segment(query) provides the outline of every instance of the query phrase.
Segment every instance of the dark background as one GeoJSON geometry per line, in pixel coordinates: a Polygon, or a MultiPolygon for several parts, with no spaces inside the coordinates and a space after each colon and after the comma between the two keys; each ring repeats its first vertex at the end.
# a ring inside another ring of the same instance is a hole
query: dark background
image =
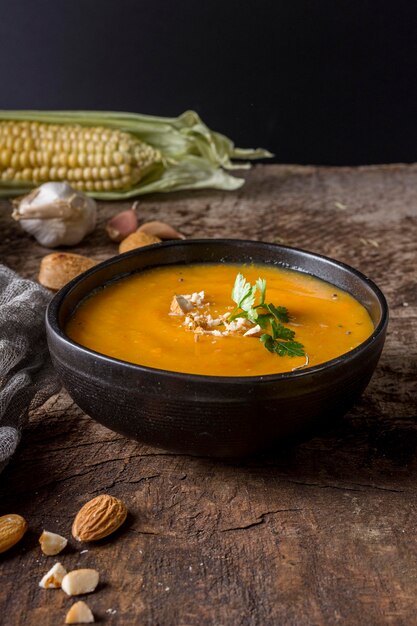
{"type": "Polygon", "coordinates": [[[417,161],[417,3],[356,0],[209,0],[203,3],[196,0],[17,0],[13,2],[0,0],[0,108],[13,108],[122,110],[173,116],[188,108],[197,110],[209,126],[230,136],[239,146],[254,147],[260,145],[273,151],[278,162],[333,164],[355,164],[417,161]]]}

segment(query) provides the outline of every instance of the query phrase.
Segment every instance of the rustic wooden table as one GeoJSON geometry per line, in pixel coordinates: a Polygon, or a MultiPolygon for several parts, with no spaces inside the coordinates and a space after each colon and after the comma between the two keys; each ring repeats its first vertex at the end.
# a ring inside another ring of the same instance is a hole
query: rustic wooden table
{"type": "MultiPolygon", "coordinates": [[[[209,191],[154,196],[141,200],[140,219],[164,219],[180,229],[188,237],[238,237],[281,242],[329,255],[355,266],[378,282],[389,300],[391,321],[384,354],[366,393],[337,429],[287,452],[231,463],[168,453],[129,441],[99,425],[81,412],[64,391],[32,415],[17,454],[0,478],[0,514],[18,512],[30,522],[30,530],[20,544],[2,556],[0,568],[0,622],[12,626],[61,624],[71,601],[63,592],[39,590],[38,581],[56,559],[42,555],[36,541],[43,527],[69,537],[73,516],[84,502],[103,492],[123,498],[131,512],[126,526],[113,537],[94,545],[71,544],[59,558],[67,568],[96,567],[102,576],[99,590],[87,599],[99,622],[135,626],[216,626],[405,625],[417,624],[417,556],[416,525],[417,429],[416,425],[417,325],[417,165],[333,169],[274,165],[256,167],[247,174],[247,184],[237,193],[209,191]]],[[[0,205],[0,260],[24,276],[36,278],[40,259],[47,251],[28,238],[10,218],[10,206],[0,205]]],[[[107,241],[102,225],[122,204],[101,204],[98,230],[74,251],[102,258],[115,254],[117,246],[107,241]]]]}

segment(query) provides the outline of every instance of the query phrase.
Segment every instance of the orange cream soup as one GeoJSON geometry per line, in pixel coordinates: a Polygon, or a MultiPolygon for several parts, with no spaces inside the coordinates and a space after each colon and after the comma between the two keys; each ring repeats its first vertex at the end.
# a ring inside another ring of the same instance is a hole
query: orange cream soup
{"type": "Polygon", "coordinates": [[[70,338],[83,345],[100,353],[133,363],[172,371],[221,376],[250,376],[286,372],[305,363],[305,357],[281,357],[268,351],[257,337],[202,335],[196,340],[195,334],[182,325],[183,319],[169,314],[171,301],[174,295],[205,291],[206,301],[210,302],[209,312],[215,317],[233,309],[231,292],[237,273],[241,272],[252,285],[258,277],[266,279],[266,301],[288,309],[291,321],[285,325],[296,331],[295,339],[303,344],[311,366],[327,361],[351,350],[367,339],[374,329],[367,310],[349,294],[321,280],[299,272],[261,265],[203,264],[157,268],[133,275],[108,286],[96,293],[81,304],[67,324],[66,331],[70,338]]]}

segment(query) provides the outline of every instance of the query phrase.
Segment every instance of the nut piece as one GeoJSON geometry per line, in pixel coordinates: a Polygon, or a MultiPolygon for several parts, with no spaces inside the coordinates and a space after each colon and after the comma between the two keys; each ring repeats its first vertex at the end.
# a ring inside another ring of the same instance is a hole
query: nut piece
{"type": "Polygon", "coordinates": [[[57,534],[44,530],[42,534],[39,539],[42,551],[44,554],[49,556],[56,555],[64,549],[68,543],[67,539],[57,534]]]}
{"type": "Polygon", "coordinates": [[[161,242],[161,239],[157,237],[140,231],[136,231],[127,237],[120,243],[119,248],[119,254],[141,247],[161,242]]]}
{"type": "Polygon", "coordinates": [[[149,235],[152,235],[160,238],[161,239],[185,239],[185,237],[171,226],[163,222],[157,221],[150,221],[152,222],[147,222],[141,225],[138,229],[139,232],[143,232],[149,235]]]}
{"type": "Polygon", "coordinates": [[[53,290],[58,290],[78,275],[96,265],[96,261],[84,256],[72,253],[57,252],[47,255],[42,258],[38,279],[41,285],[53,290]]]}
{"type": "Polygon", "coordinates": [[[78,513],[74,521],[72,528],[72,533],[75,539],[79,541],[93,541],[101,539],[109,535],[118,529],[123,523],[127,516],[127,508],[121,500],[109,495],[100,495],[85,504],[78,513]]]}
{"type": "Polygon", "coordinates": [[[67,574],[67,570],[63,567],[61,563],[57,562],[43,577],[38,585],[42,588],[48,589],[53,588],[61,588],[62,581],[66,574],[67,574]]]}
{"type": "Polygon", "coordinates": [[[177,295],[172,298],[170,309],[170,315],[184,316],[187,313],[191,311],[195,308],[194,304],[181,295],[177,295]]]}
{"type": "Polygon", "coordinates": [[[252,327],[243,334],[244,337],[259,337],[262,335],[263,331],[261,327],[258,324],[252,327]]]}
{"type": "Polygon", "coordinates": [[[70,596],[90,593],[94,591],[99,581],[99,573],[93,569],[78,569],[70,572],[65,575],[62,581],[61,586],[64,592],[70,596]]]}
{"type": "Polygon", "coordinates": [[[94,623],[94,618],[93,614],[87,604],[83,601],[79,601],[72,605],[72,606],[67,613],[65,621],[65,625],[66,624],[94,623]]]}
{"type": "Polygon", "coordinates": [[[27,523],[24,518],[16,514],[11,514],[0,517],[0,554],[8,550],[21,540],[28,527],[27,523]]]}

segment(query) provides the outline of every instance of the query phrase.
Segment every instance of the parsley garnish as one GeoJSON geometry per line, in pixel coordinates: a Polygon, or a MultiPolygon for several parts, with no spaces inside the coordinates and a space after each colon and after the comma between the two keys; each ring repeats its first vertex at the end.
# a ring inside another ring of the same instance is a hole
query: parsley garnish
{"type": "Polygon", "coordinates": [[[239,273],[236,277],[231,296],[236,305],[235,309],[228,318],[228,323],[240,316],[258,325],[264,330],[271,331],[263,333],[260,339],[267,350],[280,356],[300,357],[305,356],[304,345],[294,340],[295,332],[282,324],[289,323],[288,310],[284,307],[266,303],[266,280],[259,277],[254,286],[247,282],[243,275],[239,273]],[[259,302],[255,305],[256,298],[259,293],[259,302]]]}

